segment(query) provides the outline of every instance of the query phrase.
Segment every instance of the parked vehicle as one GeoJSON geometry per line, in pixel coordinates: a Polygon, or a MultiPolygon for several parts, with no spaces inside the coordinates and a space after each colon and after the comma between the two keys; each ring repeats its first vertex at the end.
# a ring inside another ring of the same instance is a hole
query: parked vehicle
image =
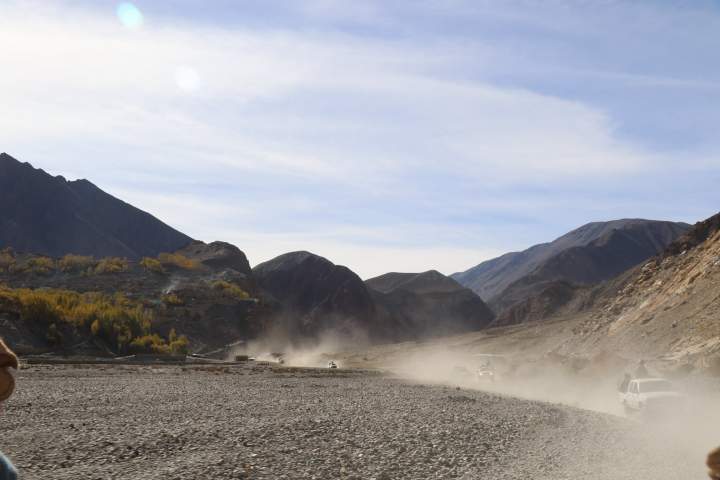
{"type": "Polygon", "coordinates": [[[639,378],[630,380],[627,385],[627,390],[619,392],[619,399],[624,407],[626,413],[631,414],[635,413],[652,414],[659,414],[676,412],[684,407],[686,397],[675,389],[669,380],[662,378],[639,378]]]}
{"type": "Polygon", "coordinates": [[[333,369],[337,369],[338,367],[335,361],[330,361],[328,364],[328,368],[333,369]]]}

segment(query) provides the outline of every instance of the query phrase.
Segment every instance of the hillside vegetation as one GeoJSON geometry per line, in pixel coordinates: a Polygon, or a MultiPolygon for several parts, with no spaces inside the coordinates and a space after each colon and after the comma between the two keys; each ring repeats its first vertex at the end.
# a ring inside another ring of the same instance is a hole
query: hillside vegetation
{"type": "MultiPolygon", "coordinates": [[[[57,258],[15,252],[8,247],[0,251],[0,327],[4,336],[21,350],[97,354],[105,352],[119,355],[136,353],[183,354],[191,349],[216,348],[236,339],[253,337],[262,331],[267,312],[253,293],[253,286],[244,275],[223,266],[221,260],[214,269],[193,256],[194,251],[202,251],[205,259],[210,257],[206,250],[218,251],[218,247],[195,243],[192,252],[161,253],[156,257],[144,257],[138,262],[118,257],[96,258],[92,256],[70,254],[57,258]]],[[[236,264],[238,254],[239,250],[231,253],[236,264]]]]}
{"type": "Polygon", "coordinates": [[[173,330],[167,339],[152,331],[153,313],[135,301],[130,300],[120,293],[110,295],[98,292],[81,293],[69,290],[47,289],[11,288],[0,285],[0,312],[18,317],[30,331],[43,335],[50,346],[63,347],[66,341],[89,335],[103,341],[114,353],[169,353],[182,354],[187,353],[188,339],[183,335],[178,336],[173,330]]]}

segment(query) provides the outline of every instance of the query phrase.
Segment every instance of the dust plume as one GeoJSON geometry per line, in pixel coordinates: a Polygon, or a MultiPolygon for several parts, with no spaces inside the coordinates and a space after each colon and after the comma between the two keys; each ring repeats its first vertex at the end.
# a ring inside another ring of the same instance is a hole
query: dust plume
{"type": "MultiPolygon", "coordinates": [[[[720,444],[720,383],[717,379],[701,373],[689,374],[684,369],[655,362],[650,364],[650,375],[672,379],[675,388],[686,396],[684,406],[650,418],[637,413],[626,413],[618,394],[618,385],[624,373],[632,373],[638,363],[610,354],[601,354],[591,358],[569,357],[553,354],[533,356],[520,352],[505,352],[501,354],[488,354],[454,349],[444,345],[429,345],[419,348],[415,344],[406,347],[396,346],[385,349],[369,349],[362,356],[369,362],[404,379],[427,384],[438,384],[464,389],[480,390],[502,395],[558,404],[614,415],[625,428],[624,439],[633,462],[652,464],[659,458],[672,459],[688,472],[687,478],[705,478],[704,458],[710,450],[720,444]],[[493,370],[493,377],[477,375],[480,370],[493,370]]],[[[602,457],[598,467],[603,471],[614,472],[600,478],[618,479],[617,472],[628,459],[602,457]]],[[[578,462],[588,460],[580,455],[569,455],[557,460],[569,474],[578,471],[578,462]]],[[[662,473],[654,477],[649,465],[647,478],[666,478],[662,473]]],[[[578,439],[578,444],[584,444],[588,439],[578,439]]],[[[359,353],[351,357],[357,361],[359,353]]]]}
{"type": "Polygon", "coordinates": [[[262,335],[256,339],[236,348],[231,351],[230,358],[236,355],[246,355],[257,360],[282,363],[289,366],[323,368],[328,366],[328,362],[333,360],[342,368],[342,364],[336,360],[335,352],[344,351],[350,348],[365,347],[370,344],[367,333],[363,330],[347,324],[342,328],[327,329],[316,335],[308,335],[298,334],[297,329],[292,327],[297,322],[291,321],[275,321],[272,326],[262,335]]]}
{"type": "Polygon", "coordinates": [[[180,278],[172,277],[171,278],[168,284],[163,290],[163,294],[168,295],[177,290],[180,284],[180,278]]]}

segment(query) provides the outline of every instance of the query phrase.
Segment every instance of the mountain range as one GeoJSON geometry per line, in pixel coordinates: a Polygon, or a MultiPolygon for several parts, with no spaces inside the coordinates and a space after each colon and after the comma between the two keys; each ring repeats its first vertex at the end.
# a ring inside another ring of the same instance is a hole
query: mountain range
{"type": "MultiPolygon", "coordinates": [[[[638,285],[655,268],[692,251],[692,258],[716,237],[719,221],[715,217],[695,226],[677,222],[630,219],[588,223],[550,242],[501,256],[449,277],[434,270],[414,273],[392,272],[364,281],[348,268],[306,251],[286,253],[252,268],[242,250],[225,242],[204,243],[190,238],[147,213],[108,194],[86,180],[68,181],[0,154],[0,199],[4,207],[0,214],[0,281],[7,286],[6,301],[0,294],[0,334],[40,349],[49,342],[47,334],[23,321],[23,310],[17,304],[21,288],[66,290],[70,292],[114,295],[122,291],[129,303],[147,309],[159,334],[170,338],[175,330],[187,334],[194,351],[209,350],[237,340],[248,340],[279,329],[291,338],[317,339],[329,333],[376,342],[400,341],[481,330],[492,327],[578,315],[587,315],[604,305],[610,312],[627,307],[629,285],[638,285]]],[[[63,323],[61,334],[76,345],[85,344],[88,332],[63,323]]]]}
{"type": "Polygon", "coordinates": [[[593,285],[612,278],[632,267],[663,251],[672,242],[689,229],[690,225],[684,223],[638,219],[623,219],[605,222],[593,222],[580,227],[548,243],[536,245],[520,252],[513,252],[484,262],[466,271],[453,274],[452,278],[474,291],[499,314],[551,287],[560,292],[575,285],[593,285]]]}
{"type": "Polygon", "coordinates": [[[286,330],[304,336],[314,336],[330,332],[347,336],[366,335],[372,340],[379,341],[412,339],[434,335],[478,330],[488,325],[493,318],[493,314],[476,294],[436,271],[421,273],[391,273],[364,282],[347,267],[335,265],[329,260],[309,252],[302,251],[288,253],[258,265],[253,270],[253,276],[259,286],[269,293],[282,307],[281,319],[286,330]]]}
{"type": "Polygon", "coordinates": [[[520,338],[527,338],[530,328],[535,338],[543,338],[544,349],[563,355],[602,359],[614,354],[630,359],[653,358],[668,365],[678,366],[683,371],[695,369],[720,376],[720,245],[720,213],[697,223],[672,243],[661,253],[607,281],[595,286],[577,287],[564,305],[547,315],[536,317],[539,321],[515,327],[515,332],[508,334],[508,341],[514,341],[515,334],[520,338]]]}

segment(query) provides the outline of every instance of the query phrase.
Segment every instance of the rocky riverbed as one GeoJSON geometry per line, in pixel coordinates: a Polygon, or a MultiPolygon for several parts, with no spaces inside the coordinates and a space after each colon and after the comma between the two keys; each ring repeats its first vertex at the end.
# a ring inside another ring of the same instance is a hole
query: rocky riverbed
{"type": "Polygon", "coordinates": [[[18,392],[9,402],[2,417],[2,450],[14,461],[24,479],[527,479],[704,479],[701,452],[695,457],[675,448],[671,438],[658,442],[649,426],[610,415],[447,386],[422,385],[367,371],[297,369],[250,363],[242,366],[32,366],[20,371],[18,392]]]}

